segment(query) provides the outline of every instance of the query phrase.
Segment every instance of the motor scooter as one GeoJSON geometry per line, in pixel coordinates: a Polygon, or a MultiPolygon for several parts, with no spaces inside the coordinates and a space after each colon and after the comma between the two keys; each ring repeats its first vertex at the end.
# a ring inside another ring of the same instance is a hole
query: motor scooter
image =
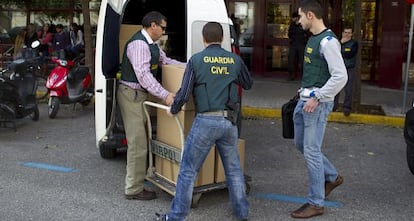
{"type": "Polygon", "coordinates": [[[27,52],[25,56],[15,60],[7,66],[7,68],[0,73],[0,126],[7,127],[10,123],[16,131],[16,127],[15,120],[29,116],[33,121],[37,121],[39,118],[39,111],[36,98],[36,91],[37,87],[36,76],[36,71],[40,70],[39,62],[36,57],[31,56],[32,52],[29,50],[24,50],[27,52]]]}
{"type": "Polygon", "coordinates": [[[81,65],[80,62],[82,58],[78,57],[73,59],[66,59],[65,55],[57,57],[53,57],[51,60],[57,65],[52,70],[47,79],[46,86],[49,92],[48,111],[49,118],[54,119],[59,111],[60,104],[74,104],[79,103],[83,106],[86,106],[90,103],[93,96],[93,89],[91,77],[89,72],[89,68],[81,65]]]}
{"type": "Polygon", "coordinates": [[[405,117],[404,132],[404,136],[407,147],[406,148],[406,153],[408,166],[412,174],[414,175],[414,102],[413,100],[413,105],[411,109],[407,111],[405,117]]]}

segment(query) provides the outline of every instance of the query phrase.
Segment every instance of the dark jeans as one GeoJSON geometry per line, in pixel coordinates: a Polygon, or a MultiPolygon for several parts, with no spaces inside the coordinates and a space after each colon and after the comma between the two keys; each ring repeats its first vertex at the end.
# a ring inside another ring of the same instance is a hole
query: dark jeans
{"type": "MultiPolygon", "coordinates": [[[[344,88],[343,89],[345,93],[345,95],[343,105],[343,112],[351,112],[352,108],[352,100],[353,84],[355,72],[355,68],[347,68],[348,79],[346,84],[344,88]]],[[[340,92],[335,96],[334,103],[334,110],[336,110],[337,106],[338,106],[340,94],[342,92],[340,92]]]]}
{"type": "Polygon", "coordinates": [[[295,72],[296,71],[301,71],[302,69],[304,53],[304,45],[290,45],[289,51],[288,62],[288,67],[289,75],[290,79],[294,79],[296,77],[295,72]]]}

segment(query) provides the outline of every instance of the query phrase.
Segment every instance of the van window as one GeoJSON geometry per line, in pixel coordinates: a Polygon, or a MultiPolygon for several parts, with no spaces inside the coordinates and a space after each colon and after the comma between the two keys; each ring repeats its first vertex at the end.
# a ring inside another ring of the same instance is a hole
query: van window
{"type": "MultiPolygon", "coordinates": [[[[192,42],[192,49],[191,54],[194,54],[199,52],[203,50],[204,49],[204,45],[202,35],[202,29],[207,22],[205,21],[197,21],[192,24],[191,28],[192,42]]],[[[228,24],[223,24],[222,22],[223,32],[223,38],[222,47],[227,50],[231,51],[230,25],[228,24]]]]}

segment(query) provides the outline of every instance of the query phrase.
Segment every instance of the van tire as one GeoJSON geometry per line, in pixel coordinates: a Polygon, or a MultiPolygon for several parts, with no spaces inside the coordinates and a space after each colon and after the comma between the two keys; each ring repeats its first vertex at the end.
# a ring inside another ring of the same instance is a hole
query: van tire
{"type": "Polygon", "coordinates": [[[105,145],[99,145],[99,149],[101,157],[105,159],[110,159],[115,158],[116,154],[116,149],[108,147],[105,147],[105,145]]]}
{"type": "Polygon", "coordinates": [[[414,175],[414,146],[412,146],[408,144],[407,147],[407,160],[408,166],[412,174],[414,175]]]}

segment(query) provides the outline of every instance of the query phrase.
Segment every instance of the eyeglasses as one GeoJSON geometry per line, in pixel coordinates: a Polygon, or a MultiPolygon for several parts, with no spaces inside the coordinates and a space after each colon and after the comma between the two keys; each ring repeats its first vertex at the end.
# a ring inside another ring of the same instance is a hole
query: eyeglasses
{"type": "Polygon", "coordinates": [[[168,27],[164,26],[163,26],[159,24],[156,24],[163,30],[161,31],[166,31],[166,28],[168,27]]]}

